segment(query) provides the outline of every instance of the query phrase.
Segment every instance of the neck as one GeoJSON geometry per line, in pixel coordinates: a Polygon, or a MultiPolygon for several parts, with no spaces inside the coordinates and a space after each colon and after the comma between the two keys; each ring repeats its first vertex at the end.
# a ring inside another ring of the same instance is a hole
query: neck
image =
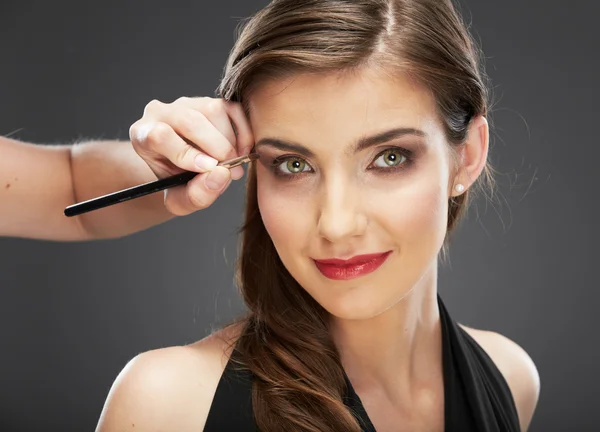
{"type": "Polygon", "coordinates": [[[334,318],[331,323],[332,336],[340,353],[343,367],[357,392],[383,392],[394,398],[409,398],[420,389],[431,387],[443,380],[442,358],[441,328],[437,298],[437,263],[434,263],[417,285],[395,305],[381,314],[367,320],[345,320],[334,318]]]}

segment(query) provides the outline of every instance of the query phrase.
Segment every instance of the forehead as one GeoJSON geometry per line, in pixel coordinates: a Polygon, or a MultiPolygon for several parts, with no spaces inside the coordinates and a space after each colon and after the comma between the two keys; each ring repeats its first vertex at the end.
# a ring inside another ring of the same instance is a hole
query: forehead
{"type": "Polygon", "coordinates": [[[256,88],[249,97],[250,120],[256,138],[275,135],[292,136],[297,139],[328,138],[334,135],[340,139],[344,137],[354,139],[359,135],[394,127],[412,127],[421,129],[428,133],[437,127],[437,117],[434,99],[430,93],[403,74],[388,74],[367,69],[353,73],[299,74],[284,79],[267,81],[256,88]]]}

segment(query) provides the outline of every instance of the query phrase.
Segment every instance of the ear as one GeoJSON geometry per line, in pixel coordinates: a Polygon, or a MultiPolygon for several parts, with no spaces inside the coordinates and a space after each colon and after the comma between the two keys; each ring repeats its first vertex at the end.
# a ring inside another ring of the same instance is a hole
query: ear
{"type": "Polygon", "coordinates": [[[489,139],[489,128],[487,120],[484,116],[476,116],[470,123],[465,143],[456,149],[457,159],[456,157],[457,165],[454,178],[450,185],[450,196],[455,197],[465,192],[477,179],[486,165],[488,153],[489,139]],[[459,184],[463,185],[464,189],[458,192],[455,187],[459,184]]]}

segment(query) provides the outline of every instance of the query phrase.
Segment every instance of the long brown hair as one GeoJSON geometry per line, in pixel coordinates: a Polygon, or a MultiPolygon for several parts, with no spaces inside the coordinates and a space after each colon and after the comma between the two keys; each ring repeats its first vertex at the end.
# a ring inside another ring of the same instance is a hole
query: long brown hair
{"type": "MultiPolygon", "coordinates": [[[[480,53],[450,0],[274,0],[245,23],[231,52],[218,93],[224,99],[241,102],[248,112],[248,98],[259,83],[304,72],[323,73],[357,70],[363,67],[379,67],[394,73],[404,73],[421,83],[434,97],[450,148],[464,144],[470,122],[477,115],[488,115],[488,92],[480,62],[480,53]]],[[[252,166],[248,172],[245,222],[241,230],[241,255],[238,262],[238,285],[250,313],[244,320],[237,347],[243,366],[253,374],[253,409],[258,428],[263,431],[360,432],[360,425],[343,402],[346,386],[339,354],[328,330],[328,314],[298,283],[284,267],[262,221],[257,200],[256,171],[252,166]]],[[[465,211],[472,188],[449,202],[447,232],[451,232],[465,211]]],[[[489,164],[475,186],[486,184],[493,189],[492,170],[489,164]]]]}

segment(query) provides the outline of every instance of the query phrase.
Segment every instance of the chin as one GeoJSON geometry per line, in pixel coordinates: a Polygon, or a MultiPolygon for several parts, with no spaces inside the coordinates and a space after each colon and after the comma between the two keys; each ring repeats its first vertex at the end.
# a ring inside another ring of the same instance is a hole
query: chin
{"type": "Polygon", "coordinates": [[[401,298],[400,294],[394,297],[393,301],[378,295],[377,289],[372,286],[364,285],[354,287],[350,289],[346,288],[345,292],[331,293],[325,298],[322,296],[314,296],[309,290],[309,294],[334,318],[346,320],[366,320],[377,316],[384,312],[394,305],[401,298]]]}

